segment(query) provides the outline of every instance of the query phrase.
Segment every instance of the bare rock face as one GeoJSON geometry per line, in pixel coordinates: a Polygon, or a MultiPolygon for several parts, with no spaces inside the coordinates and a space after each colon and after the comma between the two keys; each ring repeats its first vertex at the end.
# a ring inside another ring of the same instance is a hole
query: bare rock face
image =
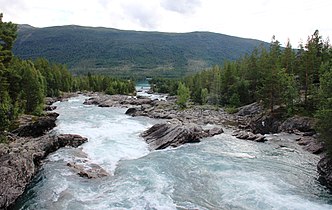
{"type": "Polygon", "coordinates": [[[265,137],[261,134],[255,134],[251,132],[242,130],[236,130],[238,131],[234,131],[232,135],[239,139],[254,141],[259,142],[264,142],[266,141],[265,137]]]}
{"type": "Polygon", "coordinates": [[[297,141],[298,144],[304,147],[303,148],[303,149],[311,153],[316,154],[321,154],[325,149],[323,144],[317,139],[313,137],[309,136],[301,136],[297,141]]]}
{"type": "Polygon", "coordinates": [[[247,105],[244,106],[239,108],[239,110],[236,114],[239,116],[252,116],[263,113],[263,109],[264,110],[262,106],[257,102],[247,105]]]}
{"type": "Polygon", "coordinates": [[[202,127],[192,123],[184,124],[179,122],[175,123],[168,123],[156,124],[141,134],[141,135],[146,141],[149,145],[151,150],[157,150],[164,149],[168,147],[176,147],[187,143],[191,143],[200,142],[201,137],[207,137],[219,134],[224,131],[220,128],[213,128],[209,130],[203,130],[202,127]]]}
{"type": "Polygon", "coordinates": [[[200,140],[203,130],[202,128],[196,125],[192,124],[185,125],[179,124],[170,124],[164,123],[166,124],[156,124],[146,131],[142,133],[142,136],[146,141],[149,145],[151,150],[157,150],[164,149],[170,146],[172,147],[176,147],[186,143],[200,142],[200,140]]]}
{"type": "Polygon", "coordinates": [[[314,127],[314,120],[313,118],[305,117],[296,116],[289,118],[282,123],[279,128],[279,131],[284,132],[293,133],[297,131],[304,132],[312,132],[314,127]]]}
{"type": "Polygon", "coordinates": [[[19,123],[19,127],[16,129],[11,132],[21,137],[38,137],[43,135],[47,132],[52,129],[56,126],[55,122],[59,114],[55,113],[49,113],[45,116],[39,117],[31,117],[25,120],[26,119],[21,119],[19,123]],[[37,119],[32,119],[32,118],[36,118],[37,119]]]}
{"type": "Polygon", "coordinates": [[[320,176],[319,178],[321,182],[331,189],[332,189],[332,158],[329,156],[325,155],[318,163],[317,167],[318,171],[318,172],[320,176]]]}
{"type": "Polygon", "coordinates": [[[149,98],[145,97],[133,97],[125,95],[109,95],[97,94],[90,98],[85,100],[84,103],[86,105],[97,105],[100,107],[114,107],[118,106],[122,107],[135,106],[146,104],[151,104],[152,102],[153,101],[149,98]]]}
{"type": "Polygon", "coordinates": [[[109,176],[108,172],[98,165],[93,163],[88,163],[80,164],[78,163],[70,162],[66,165],[70,167],[75,171],[76,171],[79,176],[90,179],[101,178],[107,176],[109,176]]]}
{"type": "Polygon", "coordinates": [[[22,195],[25,189],[39,169],[42,160],[50,153],[55,151],[61,147],[68,146],[76,147],[87,141],[87,139],[76,135],[69,135],[60,135],[59,137],[55,136],[46,135],[36,138],[23,138],[17,137],[16,140],[8,144],[0,144],[0,209],[6,209],[21,195],[22,195]]]}

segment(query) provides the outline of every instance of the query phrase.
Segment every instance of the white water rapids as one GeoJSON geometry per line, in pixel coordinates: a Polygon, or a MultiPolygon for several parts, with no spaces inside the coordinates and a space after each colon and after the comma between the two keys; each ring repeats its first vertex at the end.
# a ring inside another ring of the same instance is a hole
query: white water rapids
{"type": "MultiPolygon", "coordinates": [[[[87,179],[79,176],[65,164],[76,159],[78,149],[68,148],[63,148],[48,157],[42,169],[30,187],[13,209],[64,209],[68,210],[119,209],[233,209],[259,210],[264,209],[290,209],[303,210],[332,209],[332,196],[317,180],[316,164],[319,158],[298,148],[280,147],[272,141],[261,143],[239,140],[231,136],[229,132],[210,138],[203,139],[201,143],[184,145],[178,148],[150,152],[147,145],[139,134],[158,121],[141,117],[132,117],[124,115],[125,109],[115,108],[105,108],[83,105],[84,97],[80,96],[65,102],[58,102],[56,112],[60,113],[57,123],[56,132],[78,134],[89,138],[89,142],[80,147],[87,154],[90,160],[106,169],[111,175],[107,177],[96,179],[87,179]]],[[[285,144],[289,143],[288,135],[274,137],[282,140],[285,144]]]]}

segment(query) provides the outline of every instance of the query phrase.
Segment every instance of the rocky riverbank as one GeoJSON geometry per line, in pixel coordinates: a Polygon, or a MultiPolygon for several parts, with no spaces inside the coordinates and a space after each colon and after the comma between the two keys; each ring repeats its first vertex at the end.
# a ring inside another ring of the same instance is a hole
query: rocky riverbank
{"type": "Polygon", "coordinates": [[[305,150],[314,154],[324,156],[318,165],[318,169],[322,180],[332,188],[332,169],[330,166],[331,160],[324,155],[324,146],[321,142],[317,140],[317,135],[314,129],[315,122],[312,118],[297,116],[286,118],[280,113],[283,113],[282,107],[276,107],[276,111],[272,113],[265,112],[260,103],[255,103],[241,107],[233,114],[229,114],[222,109],[211,106],[190,106],[184,110],[179,109],[175,102],[176,97],[167,97],[167,100],[152,100],[146,97],[137,97],[117,95],[112,96],[94,93],[89,95],[91,97],[85,101],[85,104],[103,107],[124,107],[128,108],[126,114],[133,116],[143,116],[170,120],[168,124],[156,125],[145,132],[142,135],[149,144],[151,149],[162,149],[168,146],[176,146],[190,142],[197,142],[199,138],[201,130],[201,126],[209,124],[221,127],[229,127],[234,130],[233,135],[240,139],[262,142],[268,141],[263,134],[286,132],[284,133],[296,134],[295,142],[305,150]],[[171,127],[172,122],[180,122],[180,124],[175,124],[171,127]],[[190,140],[184,142],[185,138],[190,140]]]}
{"type": "Polygon", "coordinates": [[[18,120],[16,129],[11,133],[6,132],[2,133],[2,137],[8,142],[0,144],[0,209],[7,209],[10,205],[14,203],[17,198],[22,195],[28,185],[41,167],[42,161],[44,159],[51,153],[62,147],[70,146],[73,147],[77,147],[87,141],[87,139],[78,135],[64,134],[59,135],[47,133],[56,126],[55,122],[58,114],[54,113],[50,113],[41,117],[24,115],[18,120]]]}
{"type": "Polygon", "coordinates": [[[237,113],[230,114],[221,108],[207,105],[201,106],[190,106],[186,109],[179,109],[175,102],[176,97],[167,97],[167,100],[152,100],[146,97],[136,97],[120,95],[107,95],[96,93],[88,95],[91,97],[83,103],[89,105],[96,105],[102,107],[123,107],[128,108],[126,114],[133,116],[144,116],[154,118],[172,120],[172,122],[181,122],[183,125],[188,124],[195,124],[201,126],[209,124],[221,127],[231,127],[234,131],[233,135],[240,139],[261,142],[266,141],[264,134],[285,132],[298,135],[297,142],[300,145],[306,150],[315,154],[319,154],[323,152],[324,148],[322,144],[316,140],[316,134],[313,128],[314,124],[313,118],[295,116],[291,118],[284,118],[276,113],[273,115],[265,113],[262,107],[259,103],[255,103],[239,108],[237,113]]]}

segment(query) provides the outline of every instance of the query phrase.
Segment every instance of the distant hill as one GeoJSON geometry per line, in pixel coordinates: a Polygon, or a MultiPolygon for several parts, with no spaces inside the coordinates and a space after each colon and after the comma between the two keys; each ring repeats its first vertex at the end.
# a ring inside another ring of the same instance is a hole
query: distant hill
{"type": "Polygon", "coordinates": [[[45,57],[51,61],[66,64],[73,73],[80,74],[85,74],[89,72],[111,75],[124,76],[155,76],[178,77],[202,70],[213,65],[221,64],[226,60],[234,60],[247,53],[250,53],[253,49],[261,44],[268,44],[258,40],[247,39],[214,33],[206,32],[174,33],[129,31],[98,27],[85,27],[73,25],[41,28],[37,28],[27,25],[19,25],[18,36],[13,49],[14,54],[24,59],[30,58],[45,57]]]}

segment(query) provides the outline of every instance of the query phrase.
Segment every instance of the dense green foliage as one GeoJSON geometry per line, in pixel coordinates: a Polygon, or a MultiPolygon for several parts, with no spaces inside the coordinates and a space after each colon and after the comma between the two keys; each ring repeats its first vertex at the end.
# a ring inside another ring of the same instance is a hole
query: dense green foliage
{"type": "MultiPolygon", "coordinates": [[[[326,144],[331,145],[332,152],[332,50],[328,39],[324,41],[317,30],[313,35],[309,36],[305,45],[301,44],[298,50],[293,50],[289,42],[285,48],[281,48],[279,42],[273,37],[269,49],[262,47],[258,48],[251,53],[236,61],[229,62],[225,62],[222,67],[216,66],[183,79],[182,81],[189,89],[191,94],[190,97],[193,102],[200,104],[208,103],[220,106],[224,106],[232,108],[258,101],[262,103],[266,109],[273,113],[276,107],[283,107],[287,110],[286,115],[291,116],[295,114],[311,116],[316,116],[318,120],[317,128],[325,140],[326,144]]],[[[174,94],[174,88],[179,81],[173,80],[159,80],[151,80],[154,90],[160,90],[174,94]]]]}
{"type": "Polygon", "coordinates": [[[185,86],[182,82],[179,82],[177,93],[178,99],[177,98],[177,103],[180,107],[181,108],[185,108],[187,107],[187,103],[190,97],[190,92],[189,88],[185,86]]]}
{"type": "Polygon", "coordinates": [[[42,28],[36,28],[26,25],[20,25],[18,33],[18,38],[13,48],[16,55],[23,59],[34,59],[40,57],[44,57],[53,62],[66,64],[74,74],[86,75],[89,72],[96,74],[100,74],[126,77],[130,75],[134,77],[156,76],[167,77],[178,77],[194,73],[216,64],[221,64],[226,60],[235,60],[247,53],[249,53],[263,42],[256,40],[239,38],[225,35],[206,32],[178,33],[145,32],[131,31],[126,31],[107,28],[98,28],[75,26],[65,26],[42,28]]]}
{"type": "Polygon", "coordinates": [[[16,37],[17,26],[10,22],[2,22],[2,14],[0,14],[0,131],[7,129],[10,125],[12,121],[16,119],[21,113],[38,115],[42,113],[44,106],[44,100],[45,96],[55,97],[60,96],[61,92],[65,92],[81,90],[104,92],[110,94],[131,94],[136,90],[133,82],[129,80],[123,80],[111,78],[107,76],[98,76],[88,73],[87,76],[73,77],[64,65],[59,64],[49,63],[46,59],[38,58],[34,61],[28,60],[23,60],[13,56],[12,49],[13,43],[16,37]]]}

